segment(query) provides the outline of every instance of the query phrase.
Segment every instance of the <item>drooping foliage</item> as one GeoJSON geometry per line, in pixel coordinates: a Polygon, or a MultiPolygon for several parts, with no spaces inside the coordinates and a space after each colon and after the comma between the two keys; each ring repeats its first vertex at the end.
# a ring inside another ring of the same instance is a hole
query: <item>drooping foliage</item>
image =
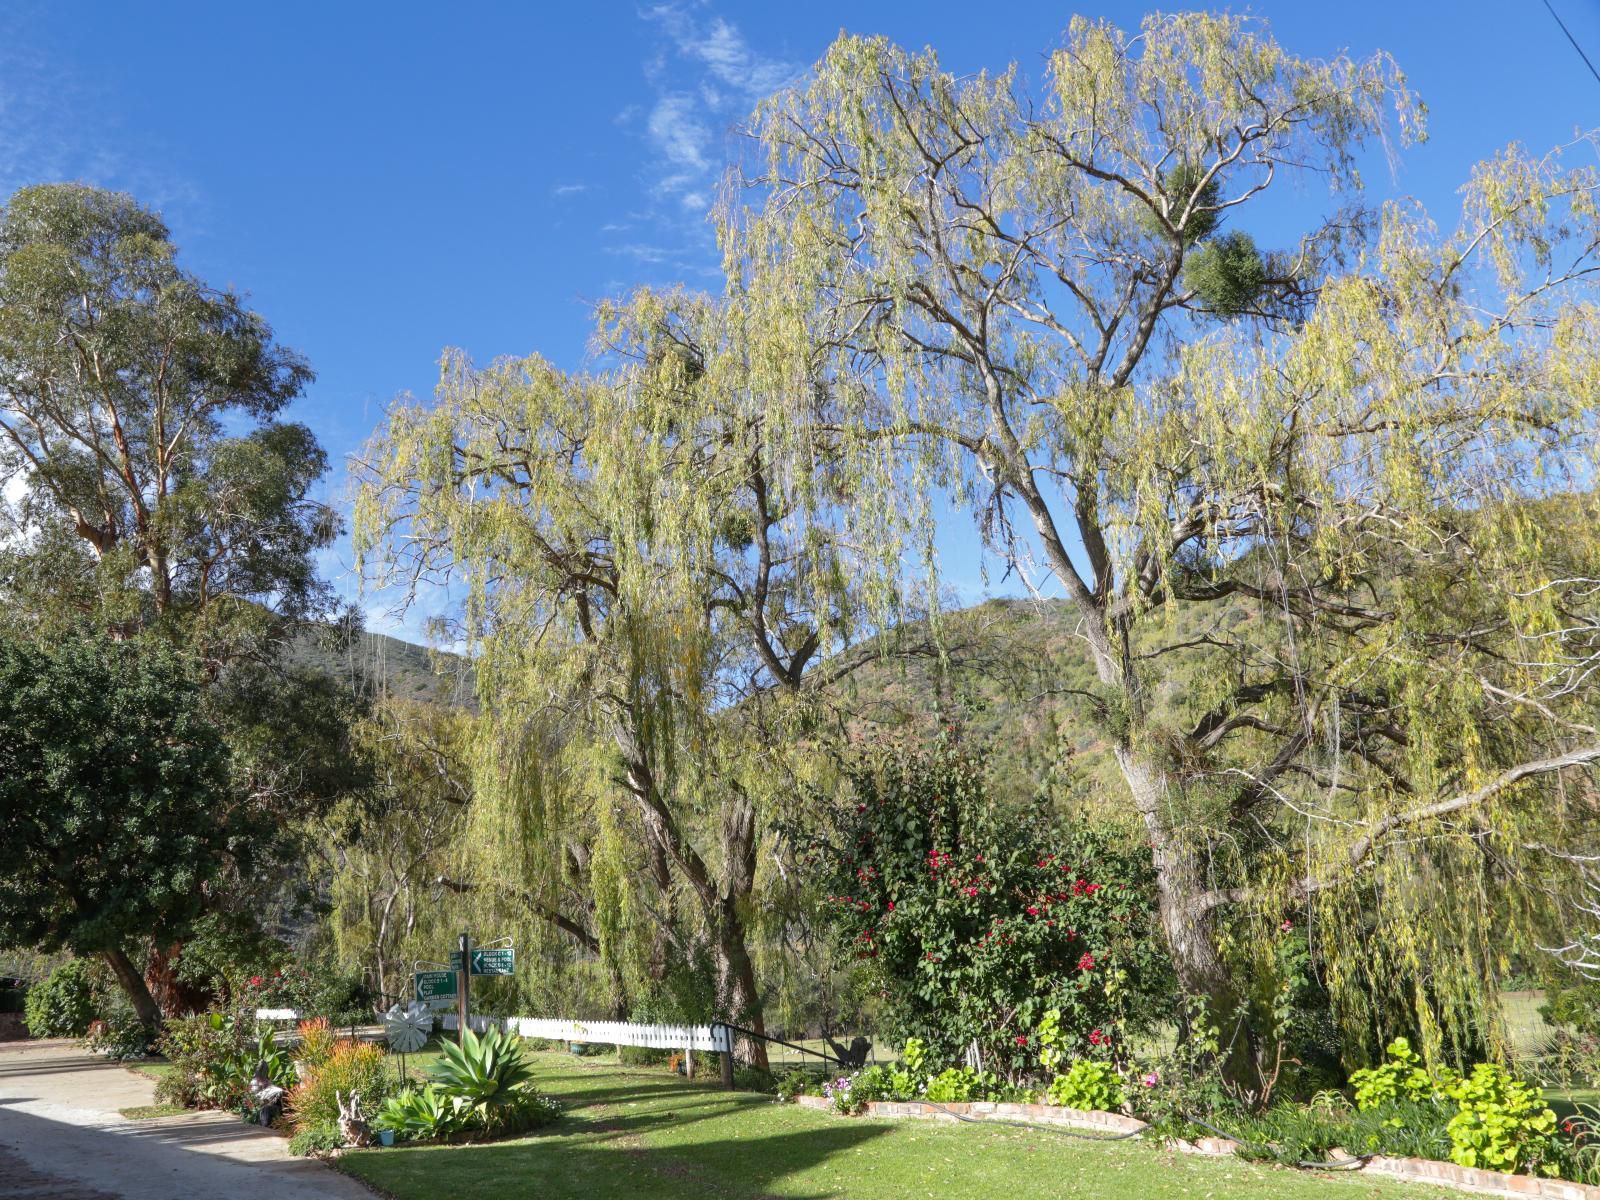
{"type": "MultiPolygon", "coordinates": [[[[1492,922],[1527,916],[1499,898],[1531,866],[1523,849],[1538,830],[1582,838],[1565,778],[1600,758],[1593,720],[1599,631],[1593,485],[1597,387],[1594,170],[1510,149],[1473,173],[1456,226],[1441,231],[1414,203],[1368,204],[1359,167],[1370,143],[1417,133],[1421,112],[1390,60],[1299,59],[1248,19],[1181,13],[1148,17],[1136,38],[1106,23],[1075,19],[1038,92],[1011,72],[959,77],[882,39],[843,36],[808,77],[758,110],[749,190],[733,192],[721,222],[732,295],[752,339],[753,401],[769,415],[773,458],[798,473],[820,441],[852,466],[854,494],[869,508],[894,497],[914,512],[941,488],[971,508],[986,538],[1024,578],[1058,586],[1076,609],[1098,679],[1082,706],[1113,747],[1126,801],[1153,843],[1163,929],[1179,977],[1227,1031],[1264,1026],[1249,982],[1282,918],[1307,916],[1354,1055],[1376,1053],[1384,1026],[1410,1020],[1429,1054],[1496,1041],[1490,980],[1508,942],[1492,922]],[[1330,186],[1331,206],[1290,250],[1260,254],[1247,228],[1258,199],[1282,178],[1311,170],[1330,186]]],[[[886,570],[901,560],[896,525],[873,543],[886,570]]]]}
{"type": "Polygon", "coordinates": [[[813,695],[847,675],[856,655],[816,669],[826,652],[848,647],[860,590],[876,586],[846,572],[839,533],[862,515],[849,507],[824,451],[805,473],[774,474],[768,467],[765,426],[737,401],[749,378],[743,338],[724,308],[693,297],[643,294],[602,314],[602,347],[612,365],[602,375],[568,376],[536,358],[474,369],[458,355],[447,356],[436,406],[397,405],[369,454],[357,532],[389,582],[411,583],[450,574],[466,588],[462,632],[472,645],[483,709],[483,742],[475,788],[484,815],[513,836],[525,884],[544,897],[575,867],[593,883],[600,950],[621,977],[640,958],[658,980],[669,960],[692,962],[703,935],[715,965],[718,1010],[758,1022],[761,1014],[745,935],[766,810],[802,766],[786,752],[817,719],[813,695]]]}

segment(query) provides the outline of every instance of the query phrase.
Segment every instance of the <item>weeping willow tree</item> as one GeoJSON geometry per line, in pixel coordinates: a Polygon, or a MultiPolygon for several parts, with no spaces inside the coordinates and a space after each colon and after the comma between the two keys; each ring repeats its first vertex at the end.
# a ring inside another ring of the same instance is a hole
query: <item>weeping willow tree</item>
{"type": "MultiPolygon", "coordinates": [[[[732,297],[751,340],[753,421],[766,421],[774,462],[799,475],[822,444],[845,461],[859,503],[924,512],[942,488],[972,509],[988,544],[1037,587],[1065,595],[1098,681],[1079,698],[1112,744],[1125,808],[1138,816],[1155,855],[1161,922],[1181,984],[1208,1002],[1247,1079],[1263,1028],[1247,1018],[1254,966],[1282,921],[1310,921],[1347,1034],[1358,1048],[1402,1006],[1436,1054],[1481,1035],[1510,907],[1494,895],[1530,839],[1574,838],[1563,782],[1599,759],[1594,462],[1600,354],[1592,278],[1600,265],[1594,171],[1510,150],[1473,172],[1455,228],[1439,229],[1415,203],[1365,206],[1359,156],[1419,132],[1420,109],[1389,59],[1315,61],[1292,56],[1255,23],[1232,17],[1161,15],[1131,36],[1105,23],[1076,19],[1036,92],[1012,71],[959,77],[882,39],[842,36],[808,77],[758,108],[744,186],[729,186],[720,222],[732,297]],[[1327,213],[1299,198],[1305,233],[1292,248],[1263,252],[1244,226],[1294,176],[1326,186],[1327,213]]],[[[904,553],[892,524],[873,543],[887,572],[904,553]]]]}
{"type": "Polygon", "coordinates": [[[566,375],[537,357],[475,369],[460,354],[448,354],[434,405],[397,404],[366,457],[356,519],[360,545],[384,582],[414,587],[451,577],[465,587],[462,627],[477,674],[484,719],[474,801],[497,821],[499,859],[526,877],[549,879],[572,850],[561,836],[579,808],[595,832],[588,869],[602,956],[625,962],[625,933],[647,929],[689,951],[678,915],[685,904],[711,952],[719,1014],[761,1028],[761,999],[749,948],[749,925],[768,813],[808,768],[796,750],[820,718],[818,700],[871,655],[848,651],[863,592],[893,588],[893,581],[866,582],[849,571],[842,548],[865,522],[894,517],[850,504],[829,448],[819,443],[803,471],[773,471],[764,409],[747,394],[754,374],[736,311],[692,296],[644,293],[604,311],[600,339],[607,370],[594,375],[566,375]]]}

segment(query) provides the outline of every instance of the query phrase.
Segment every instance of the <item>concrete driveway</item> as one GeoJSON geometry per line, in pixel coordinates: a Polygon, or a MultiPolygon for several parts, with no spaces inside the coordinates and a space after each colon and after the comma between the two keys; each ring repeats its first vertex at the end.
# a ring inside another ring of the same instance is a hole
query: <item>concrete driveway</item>
{"type": "Polygon", "coordinates": [[[373,1200],[373,1192],[315,1161],[290,1157],[285,1137],[247,1125],[231,1114],[195,1113],[144,1121],[126,1120],[117,1110],[154,1103],[154,1081],[83,1051],[71,1042],[0,1043],[0,1197],[4,1200],[211,1200],[228,1197],[260,1197],[264,1200],[373,1200]]]}

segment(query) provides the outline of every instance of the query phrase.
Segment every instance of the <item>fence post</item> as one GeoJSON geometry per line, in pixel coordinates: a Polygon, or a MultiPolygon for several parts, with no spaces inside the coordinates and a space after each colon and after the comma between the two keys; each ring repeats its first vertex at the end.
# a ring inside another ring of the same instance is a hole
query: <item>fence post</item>
{"type": "Polygon", "coordinates": [[[723,1032],[723,1046],[720,1054],[721,1078],[722,1084],[726,1090],[734,1090],[733,1042],[732,1031],[725,1025],[721,1025],[723,1032]]]}

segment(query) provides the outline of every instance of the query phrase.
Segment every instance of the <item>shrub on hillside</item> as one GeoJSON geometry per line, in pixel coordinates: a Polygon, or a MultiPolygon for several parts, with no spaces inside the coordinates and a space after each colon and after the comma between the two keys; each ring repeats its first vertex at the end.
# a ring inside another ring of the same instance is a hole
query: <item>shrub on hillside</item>
{"type": "Polygon", "coordinates": [[[88,959],[73,959],[56,968],[46,979],[33,985],[28,991],[24,1007],[24,1019],[32,1037],[82,1037],[87,1033],[91,1023],[104,1014],[109,1006],[109,986],[100,967],[88,959]]]}

